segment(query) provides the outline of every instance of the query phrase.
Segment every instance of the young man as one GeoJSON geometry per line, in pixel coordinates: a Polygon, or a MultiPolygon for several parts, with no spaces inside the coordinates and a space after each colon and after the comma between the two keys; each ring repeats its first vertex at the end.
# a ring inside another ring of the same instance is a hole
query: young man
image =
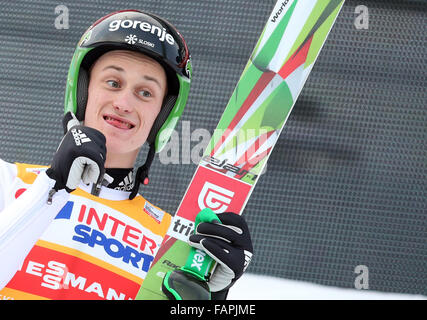
{"type": "MultiPolygon", "coordinates": [[[[148,171],[155,154],[165,145],[186,104],[191,80],[190,54],[182,36],[169,22],[154,15],[135,10],[125,10],[110,14],[98,20],[83,35],[74,54],[69,71],[65,96],[64,136],[49,167],[21,164],[10,164],[0,160],[0,290],[0,294],[7,298],[22,299],[134,299],[171,222],[171,216],[147,201],[138,192],[140,183],[148,184],[148,171]],[[133,170],[139,150],[146,141],[150,145],[146,163],[138,169],[133,180],[133,170]]],[[[228,290],[246,269],[245,256],[252,256],[252,245],[247,225],[241,216],[231,213],[218,214],[222,224],[201,223],[189,243],[204,250],[219,263],[208,283],[215,299],[225,299],[228,290]]]]}

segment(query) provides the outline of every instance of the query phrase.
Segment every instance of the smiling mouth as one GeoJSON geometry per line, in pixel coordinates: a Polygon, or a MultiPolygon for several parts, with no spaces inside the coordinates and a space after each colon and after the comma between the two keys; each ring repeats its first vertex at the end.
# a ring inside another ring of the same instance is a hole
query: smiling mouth
{"type": "Polygon", "coordinates": [[[108,115],[104,115],[103,117],[106,122],[111,125],[117,128],[122,129],[126,129],[126,130],[134,128],[136,126],[131,123],[125,120],[112,116],[108,115]]]}

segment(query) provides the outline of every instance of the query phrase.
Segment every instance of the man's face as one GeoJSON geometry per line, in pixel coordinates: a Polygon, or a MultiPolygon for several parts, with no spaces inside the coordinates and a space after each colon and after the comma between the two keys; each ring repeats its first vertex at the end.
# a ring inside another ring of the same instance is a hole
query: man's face
{"type": "Polygon", "coordinates": [[[107,156],[106,167],[133,167],[135,161],[140,148],[144,143],[159,112],[167,89],[167,83],[165,71],[158,62],[149,57],[142,54],[123,50],[114,50],[102,55],[94,64],[91,71],[88,92],[88,101],[85,116],[85,125],[99,130],[106,136],[107,146],[107,156]]]}

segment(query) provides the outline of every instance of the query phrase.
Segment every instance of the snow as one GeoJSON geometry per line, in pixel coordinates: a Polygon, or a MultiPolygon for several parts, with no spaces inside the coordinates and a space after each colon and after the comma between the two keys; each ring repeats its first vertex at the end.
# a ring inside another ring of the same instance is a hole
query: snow
{"type": "Polygon", "coordinates": [[[370,290],[362,290],[325,286],[312,283],[285,279],[261,275],[249,274],[244,274],[235,284],[230,290],[228,295],[227,300],[427,300],[427,296],[410,294],[405,294],[382,292],[370,290]]]}

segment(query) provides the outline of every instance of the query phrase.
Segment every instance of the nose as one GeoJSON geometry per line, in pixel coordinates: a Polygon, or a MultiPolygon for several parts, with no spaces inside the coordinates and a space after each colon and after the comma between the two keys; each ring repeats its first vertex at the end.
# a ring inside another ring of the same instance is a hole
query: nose
{"type": "Polygon", "coordinates": [[[117,95],[113,101],[113,108],[118,112],[125,113],[129,113],[133,111],[133,93],[128,90],[122,90],[121,92],[117,94],[117,95]]]}

